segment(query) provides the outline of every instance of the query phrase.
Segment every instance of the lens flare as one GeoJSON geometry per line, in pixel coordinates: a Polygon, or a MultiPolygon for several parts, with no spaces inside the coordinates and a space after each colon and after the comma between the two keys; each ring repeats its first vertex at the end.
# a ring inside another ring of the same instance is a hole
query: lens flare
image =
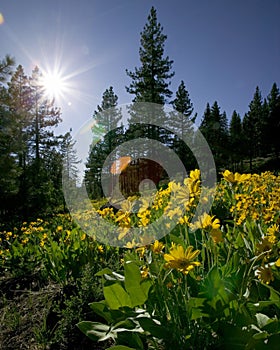
{"type": "Polygon", "coordinates": [[[111,173],[114,174],[120,174],[127,166],[131,161],[132,160],[130,156],[124,156],[120,158],[116,160],[115,160],[111,167],[111,173]]]}
{"type": "Polygon", "coordinates": [[[5,22],[3,14],[0,12],[0,25],[4,24],[4,20],[5,22]]]}

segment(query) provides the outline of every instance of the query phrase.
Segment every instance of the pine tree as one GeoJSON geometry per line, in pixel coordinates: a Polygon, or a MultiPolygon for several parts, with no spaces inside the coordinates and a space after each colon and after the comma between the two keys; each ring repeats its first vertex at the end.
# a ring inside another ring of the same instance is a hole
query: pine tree
{"type": "Polygon", "coordinates": [[[242,126],[242,123],[240,115],[234,110],[231,119],[229,129],[229,144],[231,151],[230,150],[230,155],[232,166],[234,171],[236,171],[240,170],[243,157],[244,157],[244,138],[242,126]]]}
{"type": "Polygon", "coordinates": [[[209,103],[207,103],[205,112],[201,122],[200,128],[199,128],[208,143],[211,150],[213,154],[217,167],[220,168],[228,164],[228,129],[226,113],[220,113],[220,108],[218,105],[217,101],[215,101],[210,109],[209,103]]]}
{"type": "Polygon", "coordinates": [[[93,118],[98,120],[98,123],[102,125],[104,128],[106,133],[117,128],[118,124],[120,121],[122,117],[121,111],[120,110],[116,108],[118,104],[118,96],[115,94],[112,86],[111,86],[103,93],[101,105],[97,105],[97,109],[94,113],[93,118]]]}
{"type": "Polygon", "coordinates": [[[190,98],[184,82],[182,80],[176,92],[176,97],[171,103],[175,110],[175,118],[171,118],[172,127],[176,129],[177,135],[175,135],[171,138],[172,142],[171,146],[176,152],[182,161],[186,169],[190,169],[195,167],[194,158],[189,148],[183,140],[186,136],[191,141],[194,132],[193,125],[196,118],[196,113],[192,118],[191,116],[194,110],[193,105],[190,98]]]}
{"type": "Polygon", "coordinates": [[[43,88],[41,81],[42,75],[38,67],[35,67],[32,72],[30,79],[30,85],[31,91],[30,95],[32,104],[31,113],[33,118],[32,123],[32,128],[34,148],[34,153],[36,162],[40,161],[43,156],[44,146],[52,142],[55,144],[56,142],[53,131],[50,129],[57,126],[61,121],[61,110],[54,105],[54,100],[50,100],[46,95],[43,88]]]}
{"type": "Polygon", "coordinates": [[[61,154],[63,159],[64,169],[64,179],[68,182],[72,182],[75,187],[77,185],[78,177],[78,171],[77,165],[82,162],[79,160],[77,156],[77,152],[75,148],[76,141],[74,140],[73,139],[71,133],[72,129],[70,129],[70,131],[66,133],[63,137],[63,139],[61,145],[61,154]]]}
{"type": "Polygon", "coordinates": [[[278,158],[280,151],[280,137],[279,139],[280,131],[280,96],[279,89],[276,83],[274,83],[268,96],[268,116],[266,132],[266,138],[268,141],[269,153],[273,152],[278,158]]]}
{"type": "Polygon", "coordinates": [[[174,76],[174,72],[171,72],[173,62],[168,56],[164,57],[164,44],[167,36],[163,34],[163,28],[159,22],[158,24],[156,8],[152,7],[146,23],[142,32],[140,41],[141,45],[139,52],[141,67],[139,68],[135,68],[134,72],[126,70],[127,75],[133,80],[128,87],[126,87],[127,92],[135,96],[132,102],[151,102],[160,104],[164,104],[167,98],[170,98],[172,94],[168,87],[170,84],[169,80],[174,76]]]}
{"type": "Polygon", "coordinates": [[[31,130],[31,120],[32,118],[30,112],[32,105],[30,97],[31,89],[30,91],[29,81],[24,71],[23,67],[19,65],[14,73],[11,78],[11,80],[8,84],[9,101],[9,105],[11,109],[14,121],[15,132],[15,136],[18,141],[19,147],[17,152],[19,165],[22,169],[24,171],[28,162],[28,150],[29,134],[31,130]]]}
{"type": "Polygon", "coordinates": [[[243,123],[244,137],[246,145],[246,153],[249,158],[250,167],[250,171],[252,171],[252,166],[253,158],[257,157],[263,154],[264,136],[263,131],[264,133],[264,124],[263,103],[261,93],[259,88],[257,85],[254,95],[253,99],[249,105],[249,111],[245,115],[243,119],[243,123]]]}
{"type": "Polygon", "coordinates": [[[15,61],[11,56],[7,55],[6,54],[5,58],[0,61],[0,77],[1,89],[3,88],[3,84],[5,84],[9,78],[10,74],[11,76],[13,72],[13,68],[15,64],[15,61]]]}
{"type": "Polygon", "coordinates": [[[97,106],[97,110],[93,114],[93,118],[95,121],[92,131],[93,137],[97,141],[100,137],[100,141],[96,143],[94,147],[91,147],[88,160],[86,166],[85,177],[85,181],[88,192],[90,193],[92,197],[101,197],[103,194],[101,183],[101,172],[104,171],[107,175],[111,172],[109,168],[104,169],[103,165],[108,155],[111,155],[111,159],[118,156],[112,154],[117,145],[123,142],[123,129],[122,125],[119,125],[122,117],[121,111],[118,107],[117,109],[118,97],[113,91],[113,87],[109,87],[109,89],[106,89],[102,96],[102,104],[97,106]]]}
{"type": "MultiPolygon", "coordinates": [[[[50,176],[50,164],[56,165],[55,161],[59,144],[59,138],[54,133],[53,128],[57,126],[61,120],[60,116],[61,114],[60,109],[54,105],[54,100],[50,100],[46,95],[41,82],[42,75],[38,67],[35,67],[29,80],[29,85],[30,91],[28,96],[30,105],[29,114],[29,124],[27,133],[28,139],[28,147],[29,161],[25,174],[27,181],[27,193],[24,199],[23,207],[26,216],[49,209],[54,201],[56,184],[50,176]]],[[[61,167],[56,169],[61,172],[61,167]]]]}
{"type": "MultiPolygon", "coordinates": [[[[148,16],[147,21],[140,35],[140,46],[139,50],[140,66],[132,71],[126,70],[127,75],[131,78],[131,83],[125,90],[134,96],[133,101],[134,103],[142,102],[158,104],[163,106],[173,94],[169,88],[171,78],[176,74],[172,70],[173,61],[168,58],[165,54],[165,42],[167,37],[163,32],[163,28],[158,21],[156,8],[152,7],[148,16]]],[[[167,122],[163,109],[160,111],[156,106],[138,106],[133,105],[130,109],[129,128],[126,132],[126,140],[129,140],[141,138],[154,139],[162,142],[166,141],[166,132],[164,128],[167,122]],[[162,129],[154,123],[155,118],[158,123],[164,127],[162,129]]],[[[139,159],[143,155],[149,152],[148,146],[144,141],[140,148],[133,150],[132,158],[139,159]]],[[[153,147],[151,158],[158,159],[159,150],[153,147]]],[[[139,168],[137,171],[142,173],[145,170],[139,168]]]]}
{"type": "Polygon", "coordinates": [[[14,204],[13,200],[14,196],[18,191],[18,178],[20,174],[20,170],[15,155],[15,151],[18,151],[19,146],[15,132],[15,122],[12,111],[9,104],[9,96],[7,86],[9,80],[12,73],[15,62],[10,56],[6,56],[3,60],[0,61],[0,195],[1,199],[0,208],[0,217],[2,213],[6,215],[4,208],[4,204],[7,208],[9,205],[9,210],[13,209],[14,204]]]}

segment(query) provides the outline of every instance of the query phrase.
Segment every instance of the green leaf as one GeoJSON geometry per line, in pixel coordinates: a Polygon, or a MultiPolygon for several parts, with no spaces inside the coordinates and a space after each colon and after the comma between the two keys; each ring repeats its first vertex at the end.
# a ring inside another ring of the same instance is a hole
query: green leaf
{"type": "Polygon", "coordinates": [[[159,339],[166,339],[170,337],[170,335],[168,331],[165,327],[160,324],[156,323],[153,319],[145,317],[140,317],[139,316],[138,321],[141,326],[145,331],[150,333],[153,336],[159,339]]]}
{"type": "Polygon", "coordinates": [[[203,312],[202,311],[202,310],[204,306],[204,301],[207,299],[203,298],[190,298],[190,299],[188,302],[188,310],[190,310],[191,317],[190,315],[191,320],[195,320],[202,317],[209,317],[209,315],[203,312]]]}
{"type": "Polygon", "coordinates": [[[144,349],[143,344],[139,335],[132,330],[133,331],[128,332],[122,332],[118,333],[118,340],[117,340],[119,344],[125,344],[131,347],[132,347],[132,349],[142,350],[144,349]]]}
{"type": "Polygon", "coordinates": [[[111,328],[107,325],[102,324],[97,322],[87,321],[82,321],[77,324],[77,325],[80,330],[87,336],[92,340],[97,341],[103,339],[101,340],[105,340],[104,338],[110,329],[111,328]]]}
{"type": "Polygon", "coordinates": [[[257,333],[253,335],[253,339],[258,340],[262,339],[266,339],[268,337],[268,333],[266,332],[260,332],[262,333],[257,333]]]}
{"type": "Polygon", "coordinates": [[[219,271],[217,267],[214,266],[208,273],[203,287],[203,291],[202,295],[206,298],[211,306],[216,309],[218,307],[218,303],[220,306],[224,305],[229,302],[229,294],[226,287],[224,279],[221,276],[219,271]]]}
{"type": "Polygon", "coordinates": [[[131,300],[131,305],[132,307],[144,304],[148,297],[148,292],[151,285],[151,282],[148,280],[142,280],[141,274],[138,266],[133,262],[127,262],[125,265],[125,288],[129,295],[131,300]]]}
{"type": "Polygon", "coordinates": [[[104,296],[107,303],[110,308],[114,310],[118,309],[125,306],[131,307],[131,300],[129,295],[124,289],[118,282],[114,282],[106,285],[104,285],[103,290],[104,296]]]}
{"type": "Polygon", "coordinates": [[[273,322],[275,321],[264,314],[260,313],[258,313],[254,316],[256,316],[258,327],[261,329],[267,325],[272,322],[273,322]]]}
{"type": "Polygon", "coordinates": [[[110,274],[108,275],[112,274],[112,271],[108,268],[107,267],[103,269],[95,274],[95,276],[103,276],[105,274],[110,274]]]}
{"type": "Polygon", "coordinates": [[[108,308],[105,300],[98,302],[93,302],[89,304],[89,305],[94,312],[98,315],[104,318],[108,323],[112,323],[113,322],[113,318],[108,308]]]}

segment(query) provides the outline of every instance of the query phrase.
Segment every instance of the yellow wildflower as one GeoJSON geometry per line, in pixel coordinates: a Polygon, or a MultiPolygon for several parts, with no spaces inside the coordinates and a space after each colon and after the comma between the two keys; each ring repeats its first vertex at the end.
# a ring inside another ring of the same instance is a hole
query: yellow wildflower
{"type": "Polygon", "coordinates": [[[189,176],[193,181],[197,181],[200,180],[200,171],[199,169],[195,169],[195,170],[190,171],[190,175],[189,176]]]}
{"type": "Polygon", "coordinates": [[[57,225],[57,231],[59,232],[63,230],[63,226],[59,225],[58,227],[57,225]]]}
{"type": "Polygon", "coordinates": [[[164,254],[164,260],[167,261],[166,267],[170,268],[175,269],[185,274],[187,274],[196,266],[200,266],[200,262],[196,261],[192,261],[199,255],[200,251],[198,250],[193,251],[193,246],[189,246],[186,250],[180,245],[171,244],[173,245],[170,249],[170,253],[168,254],[164,254]]]}
{"type": "Polygon", "coordinates": [[[246,181],[246,180],[250,179],[251,175],[249,174],[240,174],[236,172],[235,174],[234,174],[228,170],[225,170],[222,174],[224,178],[224,179],[233,184],[235,183],[242,182],[246,181]]]}
{"type": "Polygon", "coordinates": [[[139,255],[141,259],[142,258],[143,258],[145,253],[146,247],[144,246],[137,248],[136,251],[139,255]]]}
{"type": "Polygon", "coordinates": [[[149,267],[145,266],[143,266],[141,270],[141,276],[143,279],[148,277],[149,275],[149,267]]]}
{"type": "Polygon", "coordinates": [[[185,214],[183,217],[179,218],[179,221],[178,221],[180,225],[189,224],[189,219],[185,214]]]}
{"type": "Polygon", "coordinates": [[[280,267],[280,259],[279,257],[275,263],[276,266],[279,267],[280,267]]]}
{"type": "Polygon", "coordinates": [[[204,213],[199,219],[196,223],[193,224],[193,228],[197,229],[202,228],[200,229],[210,230],[214,229],[215,230],[220,228],[220,223],[219,219],[206,213],[204,213]]]}
{"type": "Polygon", "coordinates": [[[29,240],[29,238],[26,238],[22,240],[21,242],[24,246],[29,240]]]}
{"type": "Polygon", "coordinates": [[[151,246],[151,250],[155,253],[157,254],[162,252],[163,248],[164,248],[164,244],[163,243],[158,241],[157,239],[151,246]]]}
{"type": "Polygon", "coordinates": [[[132,242],[128,242],[125,246],[126,248],[131,249],[135,247],[136,247],[136,243],[134,239],[133,238],[132,242]]]}
{"type": "Polygon", "coordinates": [[[81,237],[81,241],[85,240],[86,236],[86,234],[84,232],[81,237]]]}
{"type": "Polygon", "coordinates": [[[119,222],[119,225],[122,227],[130,227],[131,217],[130,219],[129,212],[126,212],[124,213],[120,211],[117,213],[117,219],[116,217],[115,222],[119,222]]]}
{"type": "Polygon", "coordinates": [[[100,254],[104,253],[104,249],[102,245],[98,245],[97,250],[98,248],[99,253],[102,253],[100,254]]]}
{"type": "Polygon", "coordinates": [[[273,225],[267,229],[267,236],[268,236],[267,238],[270,243],[275,244],[277,241],[277,234],[279,231],[279,225],[273,224],[275,225],[273,225]]]}
{"type": "Polygon", "coordinates": [[[196,180],[194,182],[194,180],[190,178],[186,178],[184,181],[184,185],[188,187],[188,190],[190,194],[190,196],[198,196],[201,189],[200,185],[200,181],[196,180]]]}
{"type": "Polygon", "coordinates": [[[235,173],[235,181],[238,182],[243,182],[249,180],[251,176],[250,174],[243,174],[235,173]]]}
{"type": "Polygon", "coordinates": [[[145,211],[138,212],[137,216],[140,218],[138,225],[140,226],[144,226],[145,227],[149,224],[150,220],[150,212],[149,210],[145,210],[145,211]]]}
{"type": "Polygon", "coordinates": [[[177,192],[181,187],[180,183],[176,183],[175,181],[170,181],[168,184],[168,189],[169,187],[170,191],[175,192],[177,192]]]}

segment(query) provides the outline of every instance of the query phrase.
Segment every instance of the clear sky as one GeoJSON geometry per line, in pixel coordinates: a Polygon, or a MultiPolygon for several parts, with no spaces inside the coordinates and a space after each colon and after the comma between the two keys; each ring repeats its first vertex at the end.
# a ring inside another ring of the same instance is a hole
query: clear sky
{"type": "Polygon", "coordinates": [[[112,85],[122,104],[131,102],[132,98],[124,88],[131,83],[125,72],[126,68],[130,70],[139,65],[139,56],[140,34],[146,22],[151,6],[156,6],[159,21],[162,25],[167,36],[165,54],[174,61],[173,67],[175,74],[171,86],[174,95],[181,80],[184,80],[199,119],[203,114],[208,101],[211,106],[216,99],[223,113],[225,110],[229,119],[234,109],[243,117],[258,85],[264,98],[268,94],[274,81],[280,88],[280,0],[175,0],[171,1],[159,0],[32,0],[0,0],[0,60],[8,53],[16,58],[16,64],[22,64],[28,76],[34,66],[51,70],[57,67],[64,78],[68,88],[57,102],[57,106],[61,107],[63,121],[60,127],[60,131],[66,131],[71,127],[74,133],[89,119],[99,103],[105,89],[112,85]]]}

